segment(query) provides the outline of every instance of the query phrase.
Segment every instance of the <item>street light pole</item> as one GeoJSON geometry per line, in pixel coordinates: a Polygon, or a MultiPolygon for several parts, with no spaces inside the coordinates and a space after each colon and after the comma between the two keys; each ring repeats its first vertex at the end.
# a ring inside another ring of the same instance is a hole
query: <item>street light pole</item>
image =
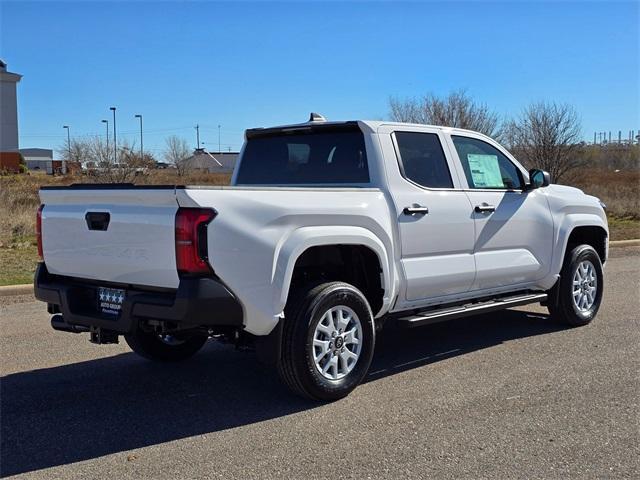
{"type": "Polygon", "coordinates": [[[68,155],[68,161],[70,162],[72,161],[71,157],[71,153],[70,134],[70,128],[68,125],[64,125],[63,128],[67,130],[67,135],[68,155]]]}
{"type": "Polygon", "coordinates": [[[104,118],[101,122],[106,124],[106,147],[108,153],[109,147],[109,121],[105,119],[104,118]]]}
{"type": "Polygon", "coordinates": [[[199,127],[199,124],[198,123],[195,127],[197,136],[197,144],[196,149],[199,149],[200,147],[199,127]]]}
{"type": "Polygon", "coordinates": [[[221,139],[220,132],[221,126],[219,123],[218,128],[218,152],[221,153],[221,139]]]}
{"type": "Polygon", "coordinates": [[[114,163],[117,163],[117,148],[116,117],[116,107],[110,107],[110,110],[113,111],[113,129],[114,149],[114,163]]]}
{"type": "Polygon", "coordinates": [[[140,159],[142,162],[144,158],[143,155],[143,121],[142,116],[141,114],[137,114],[136,113],[135,118],[139,118],[140,122],[140,159]]]}

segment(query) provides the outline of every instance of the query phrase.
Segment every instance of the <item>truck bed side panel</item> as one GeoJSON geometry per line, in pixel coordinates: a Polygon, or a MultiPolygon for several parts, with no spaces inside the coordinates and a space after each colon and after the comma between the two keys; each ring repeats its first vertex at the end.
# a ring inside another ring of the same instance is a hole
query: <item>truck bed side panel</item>
{"type": "MultiPolygon", "coordinates": [[[[289,238],[301,230],[317,232],[316,244],[371,244],[370,238],[375,238],[388,264],[383,267],[388,275],[390,284],[386,286],[385,297],[393,293],[393,255],[391,218],[386,198],[378,188],[336,188],[228,187],[224,188],[189,188],[178,191],[177,199],[181,206],[197,206],[213,208],[219,213],[209,226],[209,256],[213,269],[243,304],[247,331],[259,335],[266,335],[276,323],[284,305],[281,300],[281,292],[289,287],[280,283],[284,277],[280,257],[289,238]],[[363,235],[353,234],[358,229],[363,235]]],[[[296,258],[286,258],[284,263],[295,262],[296,258]]],[[[314,237],[304,244],[313,245],[314,237]]]]}

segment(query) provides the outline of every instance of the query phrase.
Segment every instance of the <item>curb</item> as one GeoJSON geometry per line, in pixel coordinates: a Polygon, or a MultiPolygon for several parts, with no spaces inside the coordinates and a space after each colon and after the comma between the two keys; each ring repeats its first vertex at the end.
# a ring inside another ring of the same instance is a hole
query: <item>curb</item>
{"type": "MultiPolygon", "coordinates": [[[[33,294],[33,284],[24,284],[20,285],[0,286],[0,297],[7,296],[18,295],[33,294]]],[[[640,246],[640,239],[632,239],[630,240],[609,241],[609,247],[617,247],[640,246]]]]}
{"type": "Polygon", "coordinates": [[[21,284],[23,285],[18,285],[0,286],[0,297],[7,296],[22,295],[29,294],[33,294],[33,284],[21,284]]]}
{"type": "Polygon", "coordinates": [[[610,247],[614,247],[635,246],[640,246],[640,239],[632,239],[630,240],[626,240],[610,241],[609,243],[610,247]]]}

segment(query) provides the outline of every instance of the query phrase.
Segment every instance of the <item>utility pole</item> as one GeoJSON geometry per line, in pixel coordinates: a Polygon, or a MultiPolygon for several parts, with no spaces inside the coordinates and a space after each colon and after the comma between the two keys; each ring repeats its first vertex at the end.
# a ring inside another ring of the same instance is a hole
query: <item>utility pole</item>
{"type": "Polygon", "coordinates": [[[618,139],[618,144],[621,144],[622,143],[621,138],[621,132],[622,134],[621,130],[619,130],[618,139]]]}
{"type": "Polygon", "coordinates": [[[67,125],[66,125],[62,128],[67,130],[67,135],[68,155],[68,161],[70,162],[72,161],[71,154],[70,134],[70,127],[67,125]]]}
{"type": "Polygon", "coordinates": [[[219,149],[218,147],[218,152],[221,153],[220,132],[221,126],[222,125],[218,124],[218,143],[219,149]]]}
{"type": "Polygon", "coordinates": [[[144,160],[143,151],[143,121],[142,116],[141,114],[137,114],[136,113],[135,118],[139,118],[140,122],[140,160],[142,161],[144,160]]]}
{"type": "Polygon", "coordinates": [[[199,124],[198,124],[195,126],[197,138],[197,144],[196,149],[199,149],[200,147],[199,127],[199,124]]]}
{"type": "Polygon", "coordinates": [[[117,149],[116,118],[116,107],[109,107],[111,108],[109,109],[113,111],[113,128],[114,148],[114,163],[117,163],[118,159],[117,158],[117,149]]]}
{"type": "MultiPolygon", "coordinates": [[[[104,118],[101,122],[106,124],[106,147],[108,153],[109,147],[109,121],[105,119],[104,118]]],[[[107,155],[108,157],[108,154],[107,155]]]]}
{"type": "Polygon", "coordinates": [[[597,140],[596,137],[597,137],[597,133],[595,132],[594,131],[594,135],[593,144],[595,145],[597,140]]]}

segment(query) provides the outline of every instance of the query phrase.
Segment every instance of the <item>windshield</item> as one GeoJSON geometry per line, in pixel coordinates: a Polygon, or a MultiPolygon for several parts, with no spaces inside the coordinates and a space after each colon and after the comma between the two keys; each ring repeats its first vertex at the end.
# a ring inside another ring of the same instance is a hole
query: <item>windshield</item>
{"type": "Polygon", "coordinates": [[[281,184],[300,185],[365,184],[369,183],[369,174],[363,135],[356,126],[347,128],[332,128],[328,127],[290,131],[281,131],[253,136],[248,139],[239,168],[236,180],[236,185],[281,184]]]}

